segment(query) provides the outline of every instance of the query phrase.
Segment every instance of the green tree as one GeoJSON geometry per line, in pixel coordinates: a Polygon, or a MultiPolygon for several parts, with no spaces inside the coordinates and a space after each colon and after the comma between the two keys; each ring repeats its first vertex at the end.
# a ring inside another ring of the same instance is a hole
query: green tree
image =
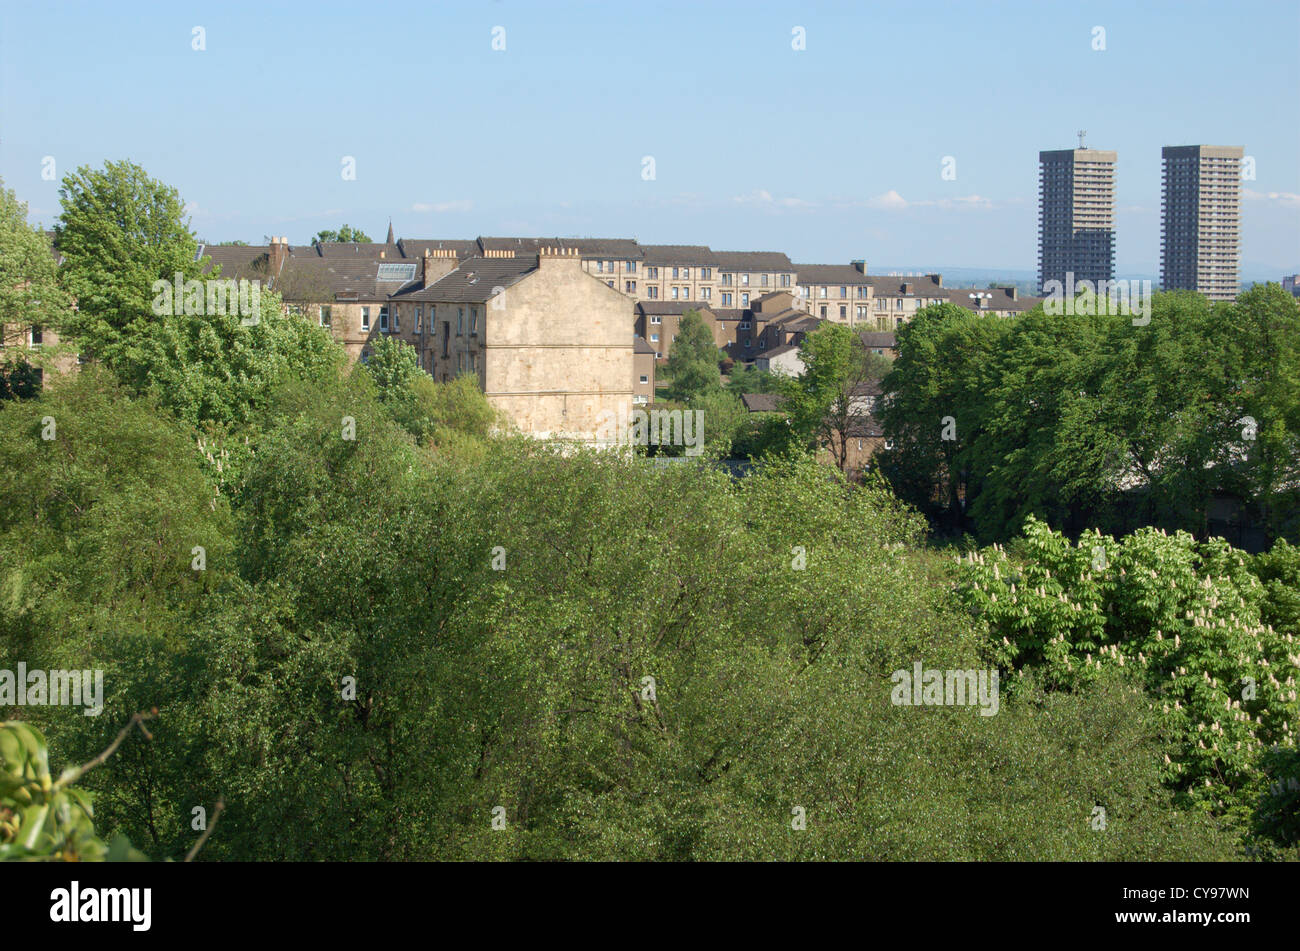
{"type": "Polygon", "coordinates": [[[738,397],[742,396],[747,393],[776,393],[780,391],[780,381],[776,374],[741,364],[736,364],[730,373],[726,390],[738,397]]]}
{"type": "Polygon", "coordinates": [[[312,244],[340,242],[344,243],[373,243],[371,238],[359,229],[355,229],[344,223],[338,230],[321,230],[313,239],[312,244]]]}
{"type": "Polygon", "coordinates": [[[418,354],[413,346],[395,337],[381,335],[374,345],[368,359],[362,366],[375,384],[381,401],[394,400],[409,392],[409,384],[421,373],[418,354]]]}
{"type": "Polygon", "coordinates": [[[951,530],[960,533],[964,529],[963,497],[969,502],[979,493],[980,481],[974,465],[975,450],[986,423],[988,389],[994,379],[995,360],[1008,325],[1000,318],[977,314],[953,304],[945,303],[924,308],[897,330],[899,353],[882,383],[880,422],[891,447],[880,454],[882,468],[898,495],[934,517],[946,512],[951,530]]]}
{"type": "Polygon", "coordinates": [[[792,438],[799,440],[808,451],[825,447],[841,471],[847,471],[850,426],[854,419],[869,415],[869,384],[883,377],[889,362],[867,350],[858,334],[844,325],[828,323],[804,338],[798,350],[805,369],[798,377],[782,381],[782,409],[788,416],[792,438]]]}
{"type": "Polygon", "coordinates": [[[9,348],[15,338],[30,328],[61,328],[69,312],[68,301],[58,282],[57,269],[49,240],[43,232],[26,224],[27,204],[19,201],[13,191],[5,188],[0,179],[0,345],[5,347],[0,354],[0,399],[29,398],[35,395],[39,387],[40,375],[28,352],[21,348],[9,348]]]}
{"type": "Polygon", "coordinates": [[[184,217],[184,204],[177,190],[150,178],[144,170],[131,162],[107,162],[101,171],[83,166],[64,178],[60,192],[63,211],[55,230],[56,244],[64,260],[59,272],[64,288],[76,302],[76,310],[59,329],[74,337],[83,351],[104,363],[124,382],[141,392],[149,386],[149,367],[159,359],[153,332],[160,319],[154,312],[154,282],[197,279],[202,276],[201,265],[196,259],[197,244],[184,217]]]}
{"type": "Polygon", "coordinates": [[[676,337],[671,343],[666,369],[671,381],[664,394],[666,398],[691,405],[694,399],[720,387],[719,350],[709,328],[698,311],[691,308],[683,313],[676,337]]]}

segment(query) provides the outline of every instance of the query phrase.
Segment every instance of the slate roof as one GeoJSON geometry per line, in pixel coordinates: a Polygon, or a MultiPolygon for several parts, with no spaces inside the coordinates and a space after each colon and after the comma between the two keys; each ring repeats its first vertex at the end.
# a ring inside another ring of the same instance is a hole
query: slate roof
{"type": "Polygon", "coordinates": [[[719,270],[742,272],[783,271],[788,272],[796,270],[787,255],[781,252],[755,251],[744,251],[736,252],[720,251],[713,254],[719,270]]]}
{"type": "Polygon", "coordinates": [[[477,240],[409,239],[402,238],[397,242],[404,258],[413,259],[422,258],[426,249],[443,251],[448,250],[455,251],[457,258],[462,259],[480,254],[481,249],[477,240]]]}
{"type": "Polygon", "coordinates": [[[894,332],[884,331],[865,331],[858,334],[865,346],[869,348],[897,348],[897,340],[894,332]]]}
{"type": "Polygon", "coordinates": [[[464,260],[453,270],[429,286],[405,295],[408,299],[418,301],[484,303],[497,293],[496,288],[507,288],[517,283],[538,268],[538,257],[534,254],[521,256],[497,258],[472,257],[464,260]]]}
{"type": "Polygon", "coordinates": [[[835,264],[795,264],[795,269],[798,283],[802,285],[859,285],[871,283],[869,277],[850,264],[841,265],[835,264]]]}
{"type": "Polygon", "coordinates": [[[747,393],[741,395],[742,402],[748,412],[774,412],[779,409],[780,399],[779,394],[761,393],[747,393]]]}
{"type": "Polygon", "coordinates": [[[269,246],[242,246],[234,245],[212,246],[205,245],[199,248],[200,261],[204,261],[203,273],[210,273],[217,265],[221,266],[221,279],[255,279],[264,281],[268,278],[267,271],[269,263],[269,246]]]}
{"type": "Polygon", "coordinates": [[[637,302],[635,306],[640,313],[651,315],[678,315],[690,310],[715,313],[707,304],[699,301],[685,301],[643,300],[637,302]]]}
{"type": "Polygon", "coordinates": [[[868,279],[874,289],[874,295],[878,297],[910,296],[904,294],[902,289],[904,284],[911,284],[911,296],[934,297],[946,297],[950,289],[945,289],[941,283],[941,276],[936,274],[915,276],[869,276],[868,279]]]}
{"type": "Polygon", "coordinates": [[[373,260],[400,261],[403,257],[402,250],[399,244],[393,243],[322,242],[312,246],[320,257],[332,260],[373,260]]]}
{"type": "Polygon", "coordinates": [[[968,296],[973,293],[990,294],[983,309],[994,310],[1011,310],[1019,312],[1030,310],[1044,300],[1040,297],[1020,296],[1016,299],[1012,299],[1010,290],[1006,288],[949,288],[944,291],[948,301],[971,310],[977,310],[975,302],[968,296]]]}
{"type": "Polygon", "coordinates": [[[349,252],[322,255],[314,247],[298,248],[291,247],[277,284],[289,299],[319,298],[326,293],[337,300],[383,300],[420,280],[418,263],[413,281],[378,281],[379,265],[390,263],[406,263],[399,257],[381,259],[360,254],[349,256],[349,252]]]}
{"type": "Polygon", "coordinates": [[[676,245],[640,245],[643,262],[650,266],[678,265],[687,266],[716,266],[715,253],[706,246],[676,245]]]}

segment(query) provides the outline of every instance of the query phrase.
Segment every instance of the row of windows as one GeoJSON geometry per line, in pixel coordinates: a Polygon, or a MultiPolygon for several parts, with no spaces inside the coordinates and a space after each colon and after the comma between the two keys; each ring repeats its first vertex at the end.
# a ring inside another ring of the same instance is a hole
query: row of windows
{"type": "MultiPolygon", "coordinates": [[[[860,299],[869,298],[869,285],[856,285],[856,296],[860,299]]],[[[817,290],[817,298],[826,299],[829,295],[829,286],[819,286],[817,290]]],[[[807,285],[800,285],[800,294],[806,298],[811,297],[813,288],[807,285]]],[[[839,299],[847,299],[849,295],[849,286],[840,286],[838,295],[839,299]]]]}
{"type": "MultiPolygon", "coordinates": [[[[393,309],[390,326],[390,311],[387,304],[379,307],[379,330],[384,333],[401,333],[400,310],[393,309]]],[[[468,311],[468,333],[472,336],[477,335],[479,311],[478,306],[469,306],[468,311]]],[[[466,308],[460,305],[457,309],[457,336],[464,335],[466,331],[466,308]]],[[[329,328],[332,324],[332,315],[330,306],[320,306],[319,311],[320,326],[329,328]]],[[[362,305],[361,309],[361,331],[371,330],[371,307],[362,305]]],[[[414,332],[418,334],[423,333],[423,306],[418,304],[415,308],[415,321],[414,332]]],[[[429,333],[435,334],[436,305],[429,305],[429,333]]],[[[450,322],[444,322],[445,332],[449,332],[450,322]]]]}

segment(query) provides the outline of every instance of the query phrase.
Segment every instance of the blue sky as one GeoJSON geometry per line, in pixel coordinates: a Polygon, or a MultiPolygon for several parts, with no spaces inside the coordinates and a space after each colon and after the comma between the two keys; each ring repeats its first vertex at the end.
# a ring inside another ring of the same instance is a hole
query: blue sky
{"type": "Polygon", "coordinates": [[[381,239],[391,215],[398,236],[594,235],[787,252],[796,261],[841,262],[864,257],[874,266],[1035,268],[1037,236],[1037,152],[1076,145],[1075,129],[1086,128],[1088,146],[1119,151],[1118,271],[1153,272],[1158,266],[1161,145],[1239,144],[1255,159],[1257,179],[1243,183],[1243,277],[1300,271],[1300,57],[1300,2],[1220,3],[896,3],[530,2],[495,0],[467,3],[22,3],[0,0],[0,176],[47,226],[58,214],[57,182],[42,180],[42,160],[53,155],[58,178],[79,165],[129,157],[183,193],[197,234],[213,242],[285,233],[294,244],[346,221],[381,239]],[[944,156],[956,159],[956,180],[940,177],[944,156]],[[343,156],[355,157],[356,180],[342,179],[343,156]],[[793,28],[805,30],[806,50],[792,49],[793,28]],[[643,156],[654,156],[655,178],[642,178],[643,156]],[[1105,28],[1105,50],[1093,50],[1095,26],[1105,28]],[[206,50],[192,49],[195,26],[203,27],[206,50]],[[491,48],[497,26],[504,27],[505,50],[491,48]]]}

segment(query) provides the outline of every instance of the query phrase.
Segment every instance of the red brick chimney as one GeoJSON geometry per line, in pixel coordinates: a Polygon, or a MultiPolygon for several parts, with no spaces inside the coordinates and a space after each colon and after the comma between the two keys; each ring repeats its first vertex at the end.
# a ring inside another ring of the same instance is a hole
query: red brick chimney
{"type": "Polygon", "coordinates": [[[288,245],[286,236],[272,236],[268,252],[269,265],[268,274],[270,279],[275,280],[280,274],[288,255],[288,245]]]}

